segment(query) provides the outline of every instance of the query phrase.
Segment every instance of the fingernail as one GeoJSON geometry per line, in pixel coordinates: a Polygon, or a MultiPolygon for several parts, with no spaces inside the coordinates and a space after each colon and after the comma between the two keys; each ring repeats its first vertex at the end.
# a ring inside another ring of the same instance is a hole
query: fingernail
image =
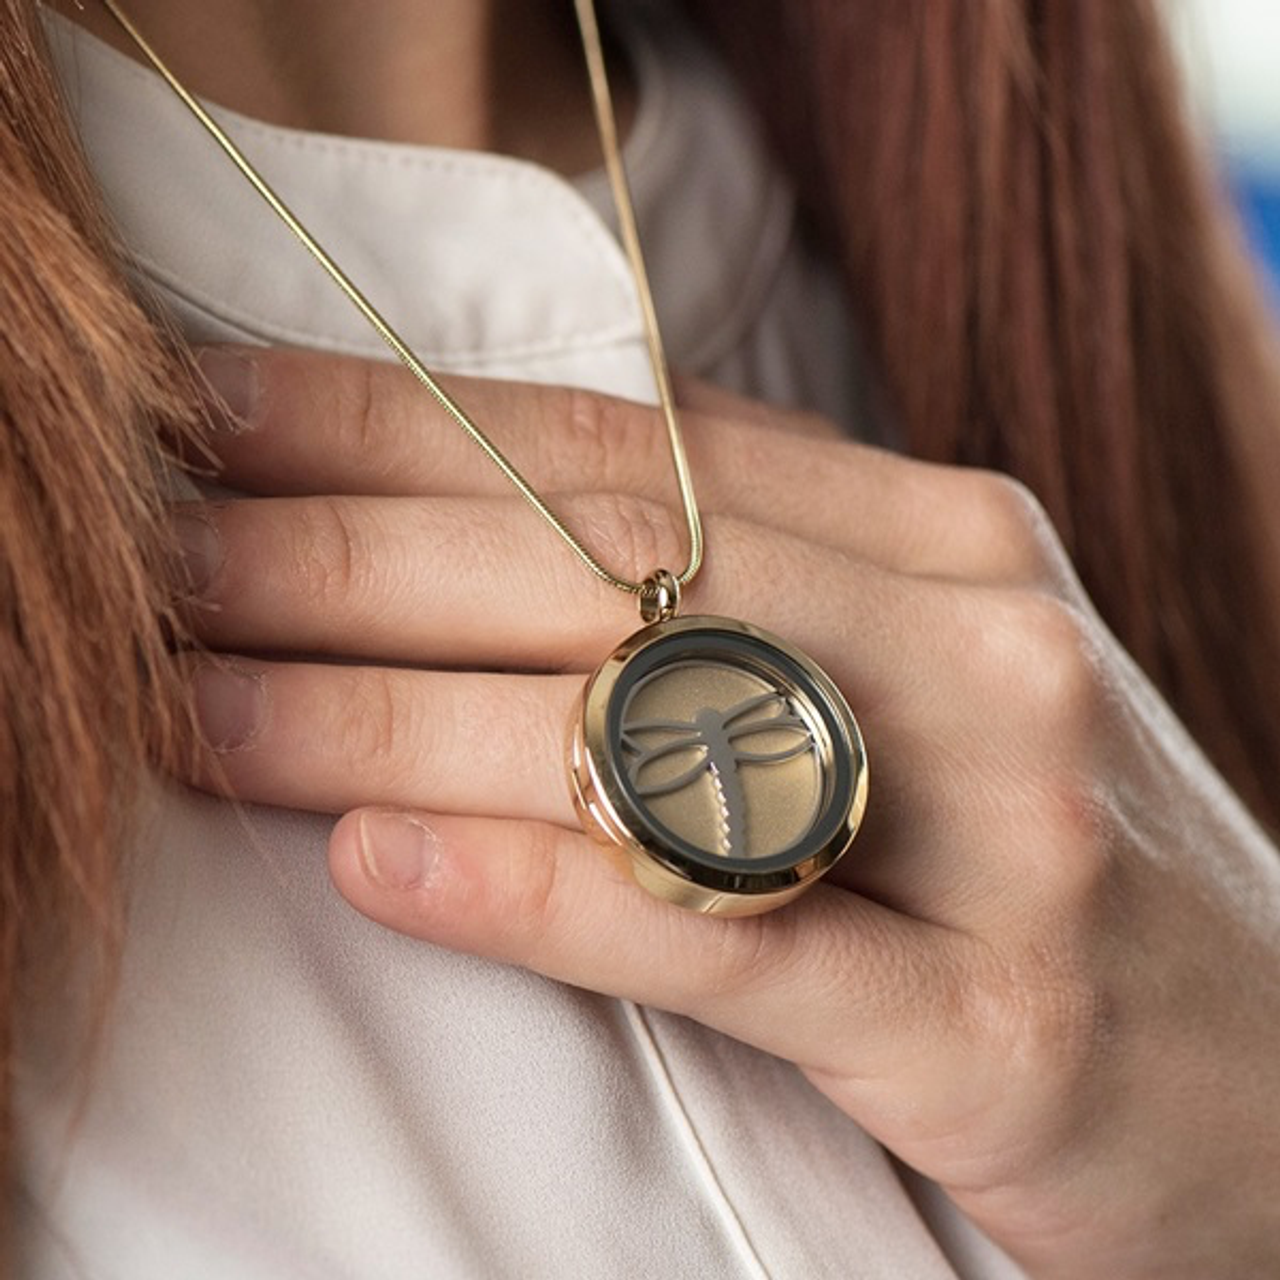
{"type": "Polygon", "coordinates": [[[223,753],[235,751],[248,745],[261,729],[266,713],[265,672],[253,672],[223,663],[207,662],[196,669],[193,678],[195,707],[201,735],[212,750],[223,753]]]}
{"type": "Polygon", "coordinates": [[[420,887],[429,881],[438,860],[438,838],[424,823],[409,815],[392,811],[366,811],[359,816],[358,835],[360,855],[369,878],[382,887],[397,890],[406,890],[420,887]]]}
{"type": "Polygon", "coordinates": [[[257,424],[255,411],[259,388],[258,362],[247,349],[235,347],[216,346],[203,348],[197,358],[200,370],[215,395],[215,402],[211,407],[211,417],[217,427],[231,433],[242,433],[257,424]]]}
{"type": "Polygon", "coordinates": [[[180,510],[173,515],[173,527],[183,556],[184,586],[191,597],[200,597],[209,585],[222,562],[223,550],[219,533],[213,522],[206,515],[180,510]]]}

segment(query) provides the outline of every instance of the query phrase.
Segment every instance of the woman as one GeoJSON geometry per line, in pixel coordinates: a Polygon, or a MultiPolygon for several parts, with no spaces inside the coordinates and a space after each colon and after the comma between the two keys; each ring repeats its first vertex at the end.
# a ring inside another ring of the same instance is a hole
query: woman
{"type": "MultiPolygon", "coordinates": [[[[1279,1252],[1280,1137],[1269,1106],[1280,971],[1277,851],[1146,681],[1154,680],[1259,819],[1273,822],[1276,517],[1264,498],[1276,451],[1267,333],[1179,125],[1151,14],[1140,4],[701,7],[762,98],[832,256],[845,267],[880,406],[874,427],[847,377],[845,318],[733,100],[708,67],[667,9],[633,28],[632,157],[644,186],[644,138],[689,146],[653,207],[691,212],[728,276],[682,251],[654,273],[675,280],[676,361],[745,389],[824,408],[919,455],[1006,469],[1033,486],[1122,648],[1093,613],[1037,503],[999,476],[916,463],[837,438],[815,421],[690,386],[687,433],[708,523],[708,560],[689,607],[744,616],[792,637],[828,667],[863,716],[877,776],[873,809],[854,855],[794,907],[749,922],[699,919],[645,898],[577,834],[559,776],[562,726],[584,673],[629,629],[626,605],[593,582],[452,436],[424,427],[423,395],[400,374],[350,357],[219,349],[203,357],[230,420],[211,439],[225,482],[255,498],[179,506],[190,627],[229,663],[195,662],[176,690],[164,659],[163,541],[145,425],[190,417],[165,356],[111,272],[107,237],[60,128],[28,8],[9,0],[4,37],[6,257],[6,385],[7,725],[6,976],[47,953],[50,922],[87,917],[110,946],[121,888],[112,853],[151,730],[143,711],[194,703],[209,751],[177,766],[253,802],[353,815],[339,822],[227,805],[166,793],[132,870],[124,970],[80,1124],[69,1139],[58,1000],[43,991],[18,1056],[25,1265],[55,1275],[63,1248],[107,1274],[1014,1274],[935,1193],[937,1186],[1032,1276],[1262,1275],[1279,1252]],[[423,947],[339,911],[314,860],[327,841],[334,882],[360,910],[423,947]],[[687,109],[653,128],[653,89],[687,109]],[[924,1177],[896,1173],[862,1130],[924,1177]],[[756,295],[735,289],[768,256],[756,295]]],[[[319,194],[306,213],[371,293],[380,285],[460,371],[644,395],[635,310],[598,226],[543,168],[288,132],[275,126],[509,151],[570,173],[583,169],[589,123],[558,6],[325,7],[301,25],[169,2],[133,13],[196,88],[267,121],[238,121],[242,141],[319,194]]],[[[164,310],[195,340],[271,339],[358,353],[365,333],[309,294],[295,259],[196,133],[179,134],[150,77],[58,24],[59,65],[100,184],[164,310]]],[[[681,552],[651,414],[621,400],[479,380],[460,386],[610,563],[645,573],[681,552]]],[[[666,225],[649,248],[687,245],[688,227],[666,225]]]]}

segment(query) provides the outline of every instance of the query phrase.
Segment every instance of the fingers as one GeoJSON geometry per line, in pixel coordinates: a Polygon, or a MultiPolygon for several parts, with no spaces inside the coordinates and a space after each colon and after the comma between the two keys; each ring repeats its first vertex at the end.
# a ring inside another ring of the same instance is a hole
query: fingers
{"type": "Polygon", "coordinates": [[[417,938],[522,966],[566,982],[690,1016],[815,1071],[849,1076],[851,1063],[873,1075],[896,1068],[897,1045],[910,1044],[941,1000],[947,966],[935,957],[950,955],[956,940],[946,931],[903,918],[843,890],[821,885],[784,911],[744,920],[718,920],[675,909],[646,895],[587,837],[540,824],[366,810],[349,815],[335,828],[330,847],[331,872],[340,891],[370,918],[417,938]]]}
{"type": "Polygon", "coordinates": [[[455,813],[529,817],[576,827],[565,775],[564,753],[570,714],[582,687],[578,677],[537,677],[268,662],[239,658],[232,661],[197,660],[190,672],[203,738],[209,747],[194,783],[248,801],[334,813],[367,803],[431,806],[455,813]]]}
{"type": "MultiPolygon", "coordinates": [[[[260,803],[333,812],[368,803],[425,807],[457,814],[530,819],[575,828],[564,752],[583,677],[539,676],[263,661],[243,659],[196,659],[191,677],[207,752],[191,780],[198,785],[260,803]]],[[[1035,851],[1080,827],[1079,806],[1053,781],[1085,711],[1075,707],[1079,679],[1051,656],[1050,635],[1020,643],[1000,642],[1008,660],[985,672],[947,672],[941,653],[896,677],[903,691],[878,702],[854,698],[873,756],[874,802],[855,847],[833,872],[831,879],[903,914],[964,928],[1012,905],[1019,913],[1060,881],[1035,851]],[[1042,655],[1044,694],[1033,713],[1039,738],[1005,716],[975,719],[970,707],[994,705],[999,688],[1024,667],[1027,650],[1042,655]],[[1009,740],[1039,744],[1010,773],[1009,740]],[[972,839],[973,830],[1002,830],[1002,842],[972,839]],[[983,786],[975,779],[1004,776],[1002,788],[983,786]]],[[[978,655],[974,620],[952,618],[960,646],[978,655]]],[[[860,664],[857,650],[832,671],[855,688],[860,664]]],[[[912,648],[938,638],[941,627],[923,627],[912,648]]],[[[999,610],[990,606],[984,613],[1000,627],[999,610]]]]}
{"type": "MultiPolygon", "coordinates": [[[[635,602],[592,578],[518,498],[438,499],[305,498],[248,500],[197,509],[204,577],[191,619],[202,640],[213,648],[351,656],[423,664],[549,670],[593,668],[635,623],[635,602]]],[[[885,643],[866,646],[859,682],[875,681],[877,667],[898,667],[897,652],[909,636],[905,618],[897,641],[889,641],[905,606],[903,580],[800,541],[728,520],[708,525],[716,553],[688,593],[685,611],[738,615],[788,636],[823,663],[845,655],[851,632],[881,635],[885,643]],[[832,600],[848,601],[834,626],[821,604],[832,600]]],[[[567,508],[607,565],[629,578],[641,578],[661,564],[680,563],[682,538],[667,510],[627,499],[595,497],[570,501],[567,508]]]]}
{"type": "MultiPolygon", "coordinates": [[[[613,646],[636,617],[634,602],[594,579],[518,498],[416,500],[412,499],[308,498],[255,500],[197,509],[204,575],[190,617],[200,638],[212,648],[322,654],[427,664],[556,670],[571,666],[580,669],[613,646]]],[[[604,561],[627,577],[642,577],[680,554],[679,539],[665,513],[641,503],[600,500],[573,505],[604,561]]]]}
{"type": "MultiPolygon", "coordinates": [[[[707,407],[681,415],[698,497],[704,512],[726,514],[829,546],[902,572],[986,581],[1034,579],[1054,569],[1052,533],[1028,495],[999,476],[921,463],[829,436],[833,433],[810,416],[766,408],[694,384],[683,396],[707,407]]],[[[301,352],[216,348],[204,354],[204,369],[219,388],[242,429],[218,433],[216,444],[229,483],[253,493],[394,496],[431,495],[507,496],[510,485],[407,371],[390,364],[301,352]]],[[[540,493],[615,493],[674,506],[678,500],[666,437],[657,409],[580,390],[453,377],[441,380],[540,493]]]]}
{"type": "MultiPolygon", "coordinates": [[[[1105,711],[1106,688],[1098,681],[1087,619],[1042,596],[968,592],[948,584],[919,585],[902,599],[902,584],[880,574],[886,588],[877,601],[870,589],[861,593],[870,621],[829,643],[819,658],[845,690],[861,721],[872,761],[873,801],[855,847],[831,874],[831,880],[912,918],[977,931],[998,922],[1005,933],[1017,933],[1065,898],[1090,892],[1091,861],[1075,853],[1092,845],[1109,819],[1106,798],[1081,780],[1080,762],[1105,711]]],[[[334,812],[369,802],[573,825],[563,751],[583,678],[274,663],[234,659],[230,679],[216,682],[208,659],[195,675],[197,705],[210,754],[194,782],[253,801],[334,812]]],[[[820,597],[840,598],[814,569],[801,577],[820,597]]],[[[603,638],[597,662],[619,637],[616,632],[603,638]]]]}

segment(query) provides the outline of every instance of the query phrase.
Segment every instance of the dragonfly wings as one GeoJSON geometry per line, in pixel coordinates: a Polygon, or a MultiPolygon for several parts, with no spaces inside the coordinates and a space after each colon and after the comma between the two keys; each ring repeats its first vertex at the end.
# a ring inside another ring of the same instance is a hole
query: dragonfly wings
{"type": "Polygon", "coordinates": [[[703,709],[694,722],[665,719],[632,720],[623,725],[621,739],[624,750],[632,757],[627,771],[637,794],[643,797],[670,795],[691,784],[708,768],[725,777],[735,773],[739,764],[775,764],[803,754],[815,745],[811,727],[792,711],[784,695],[771,691],[748,697],[722,713],[712,708],[703,709]],[[784,747],[766,751],[747,751],[739,745],[742,740],[762,734],[782,732],[796,735],[794,742],[784,747]],[[652,779],[653,767],[681,753],[693,753],[691,764],[670,776],[652,779]]]}

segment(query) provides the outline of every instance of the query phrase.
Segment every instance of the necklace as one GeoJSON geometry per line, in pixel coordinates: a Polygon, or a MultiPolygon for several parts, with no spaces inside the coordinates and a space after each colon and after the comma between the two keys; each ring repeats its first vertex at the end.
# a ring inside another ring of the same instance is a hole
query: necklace
{"type": "Polygon", "coordinates": [[[642,887],[675,905],[717,915],[747,915],[771,909],[798,895],[834,864],[850,847],[865,810],[868,775],[862,734],[841,692],[817,664],[787,642],[745,622],[716,616],[677,617],[683,589],[696,577],[703,559],[703,534],[619,146],[593,0],[574,0],[588,68],[597,125],[626,251],[643,315],[648,350],[684,511],[690,551],[679,574],[660,567],[640,583],[620,577],[601,564],[458,403],[450,396],[153,50],[115,0],[100,0],[131,41],[410,372],[592,573],[617,590],[638,597],[643,627],[620,645],[588,680],[574,719],[569,756],[570,788],[582,826],[612,849],[642,887]]]}

